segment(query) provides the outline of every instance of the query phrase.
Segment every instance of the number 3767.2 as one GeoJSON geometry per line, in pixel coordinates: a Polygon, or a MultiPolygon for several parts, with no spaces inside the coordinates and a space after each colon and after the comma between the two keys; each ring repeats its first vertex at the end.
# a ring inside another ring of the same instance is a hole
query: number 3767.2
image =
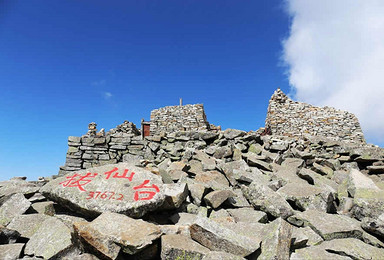
{"type": "Polygon", "coordinates": [[[90,191],[88,194],[87,198],[86,198],[87,200],[92,199],[98,199],[119,200],[123,200],[123,194],[117,194],[114,192],[107,191],[103,192],[97,191],[90,191]]]}

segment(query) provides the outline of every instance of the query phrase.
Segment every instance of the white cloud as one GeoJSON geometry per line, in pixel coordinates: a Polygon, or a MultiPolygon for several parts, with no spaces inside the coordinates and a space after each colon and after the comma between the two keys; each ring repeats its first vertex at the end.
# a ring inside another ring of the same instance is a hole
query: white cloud
{"type": "Polygon", "coordinates": [[[295,98],[300,101],[322,106],[327,105],[355,113],[359,119],[366,137],[371,142],[384,142],[384,86],[383,82],[384,70],[384,0],[323,0],[319,1],[297,0],[286,0],[289,13],[292,19],[289,37],[283,43],[283,60],[288,66],[289,81],[295,93],[295,98]]]}
{"type": "Polygon", "coordinates": [[[104,92],[103,94],[104,98],[108,100],[109,99],[113,96],[112,93],[108,92],[104,92]]]}

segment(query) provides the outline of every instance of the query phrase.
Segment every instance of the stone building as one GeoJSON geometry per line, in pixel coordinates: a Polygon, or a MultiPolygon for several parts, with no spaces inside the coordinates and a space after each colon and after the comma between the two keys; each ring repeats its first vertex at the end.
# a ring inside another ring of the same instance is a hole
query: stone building
{"type": "Polygon", "coordinates": [[[307,134],[314,136],[319,136],[331,138],[338,141],[347,141],[357,143],[365,144],[364,136],[358,120],[356,116],[350,112],[338,110],[331,107],[316,107],[309,104],[294,101],[290,99],[279,89],[277,89],[272,96],[269,103],[266,121],[266,128],[269,129],[272,134],[290,136],[301,136],[307,134]]]}
{"type": "MultiPolygon", "coordinates": [[[[192,105],[168,106],[153,110],[151,113],[149,125],[150,129],[150,135],[156,135],[162,132],[168,133],[180,131],[184,131],[199,130],[199,131],[210,130],[210,125],[206,117],[204,110],[203,104],[196,104],[192,105]]],[[[145,126],[143,126],[143,130],[145,130],[145,126]]]]}

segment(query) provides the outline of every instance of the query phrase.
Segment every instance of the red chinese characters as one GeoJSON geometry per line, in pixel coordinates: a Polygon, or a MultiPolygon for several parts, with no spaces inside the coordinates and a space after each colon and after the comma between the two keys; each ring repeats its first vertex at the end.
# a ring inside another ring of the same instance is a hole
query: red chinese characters
{"type": "Polygon", "coordinates": [[[116,166],[113,170],[106,172],[103,174],[107,175],[106,179],[109,179],[111,176],[113,172],[115,174],[111,177],[114,178],[125,178],[129,180],[130,181],[132,181],[132,179],[135,174],[133,171],[131,172],[130,176],[127,176],[129,170],[127,169],[124,170],[123,174],[119,175],[118,169],[116,166]]]}
{"type": "Polygon", "coordinates": [[[76,174],[66,177],[68,180],[65,181],[60,183],[63,187],[76,187],[81,191],[86,191],[83,187],[92,181],[92,178],[96,177],[99,174],[95,173],[88,173],[84,176],[82,176],[76,173],[76,174]]]}
{"type": "MultiPolygon", "coordinates": [[[[65,178],[68,180],[58,183],[64,187],[73,187],[77,188],[81,191],[86,191],[85,186],[91,182],[95,177],[99,175],[98,173],[90,173],[83,175],[76,173],[73,175],[65,178]]],[[[158,186],[154,184],[150,185],[150,180],[146,179],[143,183],[134,187],[133,188],[135,192],[133,198],[136,201],[147,200],[151,200],[160,190],[158,186]]],[[[119,193],[118,194],[113,191],[88,191],[88,197],[85,198],[88,200],[92,199],[115,200],[123,200],[124,196],[123,194],[119,193]]],[[[105,180],[116,179],[126,179],[130,182],[132,182],[135,172],[125,169],[121,171],[116,167],[111,170],[106,172],[101,176],[105,176],[105,180]]]]}
{"type": "Polygon", "coordinates": [[[134,199],[135,201],[142,200],[148,200],[152,199],[155,195],[156,193],[160,191],[157,185],[153,184],[150,186],[146,185],[149,183],[149,180],[144,180],[144,181],[142,184],[135,187],[132,189],[136,190],[135,194],[134,195],[134,199]]]}

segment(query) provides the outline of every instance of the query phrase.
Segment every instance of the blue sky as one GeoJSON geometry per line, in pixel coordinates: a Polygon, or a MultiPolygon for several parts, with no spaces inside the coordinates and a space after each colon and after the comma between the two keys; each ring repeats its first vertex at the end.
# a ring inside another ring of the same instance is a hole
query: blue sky
{"type": "Polygon", "coordinates": [[[288,93],[292,84],[290,69],[296,64],[284,55],[288,48],[284,43],[293,35],[290,25],[295,18],[295,9],[287,10],[289,1],[275,0],[243,1],[216,0],[206,1],[179,0],[147,1],[58,0],[44,1],[40,0],[14,1],[0,2],[0,172],[0,181],[15,176],[26,176],[30,179],[57,174],[59,166],[64,164],[68,136],[80,136],[86,133],[88,123],[94,121],[101,128],[108,130],[128,119],[139,126],[141,118],[149,120],[150,110],[169,105],[177,105],[181,96],[186,104],[203,103],[209,121],[224,128],[235,128],[245,130],[255,130],[264,125],[269,98],[277,87],[288,93]]]}

